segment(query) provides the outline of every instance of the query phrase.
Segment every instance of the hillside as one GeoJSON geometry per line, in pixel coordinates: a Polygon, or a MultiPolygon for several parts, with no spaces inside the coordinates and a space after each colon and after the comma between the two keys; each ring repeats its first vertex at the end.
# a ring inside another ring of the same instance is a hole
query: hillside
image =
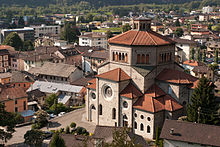
{"type": "MultiPolygon", "coordinates": [[[[88,2],[93,6],[97,7],[101,6],[118,5],[127,5],[145,3],[145,4],[147,3],[164,4],[175,3],[175,4],[188,2],[195,1],[195,0],[85,0],[83,1],[88,2]]],[[[50,4],[63,4],[70,5],[81,2],[81,0],[0,0],[0,6],[5,5],[9,6],[13,5],[20,6],[24,6],[26,5],[30,7],[44,6],[48,6],[50,4]]],[[[197,0],[198,1],[200,0],[197,0]]]]}

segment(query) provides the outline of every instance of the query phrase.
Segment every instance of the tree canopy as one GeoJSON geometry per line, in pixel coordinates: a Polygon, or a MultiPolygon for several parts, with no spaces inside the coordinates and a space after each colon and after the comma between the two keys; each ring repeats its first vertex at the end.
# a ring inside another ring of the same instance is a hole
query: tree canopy
{"type": "Polygon", "coordinates": [[[34,145],[36,147],[41,147],[44,139],[44,135],[42,131],[34,129],[32,130],[27,131],[25,135],[24,134],[24,139],[25,139],[24,143],[30,145],[30,146],[34,145]]]}
{"type": "Polygon", "coordinates": [[[64,140],[60,137],[58,133],[55,133],[52,138],[51,143],[50,142],[49,147],[66,147],[64,140]]]}
{"type": "Polygon", "coordinates": [[[78,37],[76,36],[80,35],[80,33],[77,27],[76,26],[71,24],[72,23],[67,22],[64,26],[64,27],[61,33],[61,39],[65,40],[69,43],[76,42],[78,41],[78,37]]]}
{"type": "Polygon", "coordinates": [[[7,45],[11,46],[15,48],[15,50],[20,51],[18,50],[22,50],[23,46],[23,42],[19,36],[16,32],[11,32],[13,33],[8,34],[6,38],[3,42],[3,45],[7,45]]]}

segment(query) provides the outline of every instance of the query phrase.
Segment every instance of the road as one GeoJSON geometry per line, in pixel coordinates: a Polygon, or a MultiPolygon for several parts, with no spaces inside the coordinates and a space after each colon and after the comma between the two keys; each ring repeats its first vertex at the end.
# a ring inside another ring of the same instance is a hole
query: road
{"type": "MultiPolygon", "coordinates": [[[[57,117],[51,120],[50,121],[52,125],[48,129],[45,127],[40,130],[56,130],[61,128],[65,128],[65,127],[70,125],[72,121],[73,122],[74,122],[79,126],[86,128],[88,132],[94,132],[95,128],[95,124],[91,123],[92,122],[87,122],[85,115],[85,108],[80,109],[76,110],[75,110],[71,112],[64,114],[63,116],[57,117]]],[[[6,145],[15,146],[15,144],[24,142],[24,135],[26,132],[27,131],[31,129],[31,125],[27,125],[29,126],[26,126],[14,129],[17,131],[13,134],[13,136],[6,144],[6,145]]]]}

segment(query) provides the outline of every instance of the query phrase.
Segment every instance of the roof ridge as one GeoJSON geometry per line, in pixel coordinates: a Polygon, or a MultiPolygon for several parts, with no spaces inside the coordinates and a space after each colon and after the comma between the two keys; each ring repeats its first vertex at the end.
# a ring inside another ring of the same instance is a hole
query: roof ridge
{"type": "Polygon", "coordinates": [[[173,111],[173,109],[172,100],[170,98],[169,102],[170,100],[171,111],[173,111]]]}
{"type": "Polygon", "coordinates": [[[151,39],[155,44],[156,45],[157,45],[156,41],[152,38],[148,31],[146,31],[146,32],[151,39]]]}
{"type": "Polygon", "coordinates": [[[120,77],[121,75],[121,68],[119,68],[118,79],[119,77],[118,81],[122,80],[121,79],[120,77]]]}
{"type": "Polygon", "coordinates": [[[130,45],[132,45],[136,39],[138,34],[139,34],[139,31],[137,31],[135,36],[130,45]]]}
{"type": "Polygon", "coordinates": [[[151,96],[151,100],[153,105],[152,104],[153,108],[153,112],[155,112],[155,110],[154,101],[152,97],[151,96]]]}

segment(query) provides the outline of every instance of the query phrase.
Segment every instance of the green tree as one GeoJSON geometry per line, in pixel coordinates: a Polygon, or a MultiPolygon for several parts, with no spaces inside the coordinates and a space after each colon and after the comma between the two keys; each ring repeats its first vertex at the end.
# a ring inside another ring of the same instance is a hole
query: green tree
{"type": "Polygon", "coordinates": [[[203,49],[202,60],[202,62],[205,62],[206,60],[206,53],[205,49],[203,49]]]}
{"type": "Polygon", "coordinates": [[[191,98],[191,102],[192,103],[188,104],[187,111],[187,120],[191,122],[201,123],[206,124],[212,124],[210,125],[218,124],[219,122],[219,115],[217,116],[218,105],[215,101],[214,90],[214,86],[207,78],[203,77],[199,80],[198,86],[194,89],[194,90],[193,94],[191,98]]]}
{"type": "Polygon", "coordinates": [[[181,37],[182,36],[184,32],[182,28],[177,28],[175,32],[175,34],[177,37],[181,37]]]}
{"type": "Polygon", "coordinates": [[[65,131],[66,134],[70,134],[70,127],[68,126],[66,126],[65,131]]]}
{"type": "Polygon", "coordinates": [[[190,60],[194,60],[195,53],[195,49],[193,47],[190,51],[191,56],[190,54],[190,60]]]}
{"type": "Polygon", "coordinates": [[[50,110],[54,111],[54,112],[56,115],[60,113],[61,112],[66,112],[67,111],[67,107],[62,103],[54,103],[50,108],[50,110]]]}
{"type": "Polygon", "coordinates": [[[214,26],[212,26],[212,30],[218,32],[220,32],[220,23],[214,26]]]}
{"type": "Polygon", "coordinates": [[[55,133],[52,138],[51,143],[50,142],[49,147],[66,147],[64,140],[60,137],[58,133],[55,133]]]}
{"type": "Polygon", "coordinates": [[[71,128],[75,128],[76,127],[76,123],[74,122],[73,121],[70,125],[71,128]]]}
{"type": "Polygon", "coordinates": [[[113,37],[113,35],[111,31],[109,29],[106,33],[108,39],[112,37],[113,37]]]}
{"type": "Polygon", "coordinates": [[[122,26],[122,31],[125,32],[131,30],[131,26],[128,24],[126,24],[122,26]]]}
{"type": "Polygon", "coordinates": [[[217,49],[215,49],[215,56],[214,61],[217,65],[218,63],[218,54],[219,50],[217,49]]]}
{"type": "Polygon", "coordinates": [[[38,110],[35,114],[36,116],[35,123],[37,127],[32,129],[39,129],[47,125],[48,121],[48,119],[49,115],[47,114],[48,113],[43,110],[38,110]]]}
{"type": "Polygon", "coordinates": [[[15,48],[15,50],[20,51],[18,50],[22,50],[23,44],[23,42],[19,36],[16,32],[13,32],[8,35],[7,36],[5,40],[3,41],[3,45],[7,45],[11,46],[15,48]]]}
{"type": "Polygon", "coordinates": [[[22,16],[20,16],[18,22],[18,27],[22,28],[23,27],[25,26],[24,19],[22,16]]]}
{"type": "Polygon", "coordinates": [[[52,94],[48,96],[45,101],[46,105],[50,108],[54,103],[56,101],[58,101],[58,98],[56,94],[52,94]]]}
{"type": "Polygon", "coordinates": [[[24,40],[23,47],[24,52],[25,51],[29,51],[34,50],[34,48],[33,43],[29,40],[25,41],[24,40]]]}
{"type": "Polygon", "coordinates": [[[175,22],[175,26],[178,27],[180,26],[180,23],[178,18],[175,22]]]}
{"type": "Polygon", "coordinates": [[[24,143],[30,145],[30,146],[41,147],[44,139],[44,135],[42,131],[40,130],[34,130],[36,129],[27,131],[25,135],[24,134],[24,139],[25,139],[24,143]]]}
{"type": "Polygon", "coordinates": [[[200,49],[198,47],[197,52],[197,60],[199,63],[200,59],[200,49]]]}
{"type": "Polygon", "coordinates": [[[93,15],[90,13],[88,13],[85,18],[86,19],[86,23],[87,21],[88,23],[92,21],[93,21],[93,15]]]}
{"type": "Polygon", "coordinates": [[[61,39],[65,40],[69,43],[76,42],[78,41],[78,37],[76,36],[80,35],[80,33],[78,29],[75,25],[70,24],[68,21],[64,26],[63,31],[61,33],[61,39]]]}

